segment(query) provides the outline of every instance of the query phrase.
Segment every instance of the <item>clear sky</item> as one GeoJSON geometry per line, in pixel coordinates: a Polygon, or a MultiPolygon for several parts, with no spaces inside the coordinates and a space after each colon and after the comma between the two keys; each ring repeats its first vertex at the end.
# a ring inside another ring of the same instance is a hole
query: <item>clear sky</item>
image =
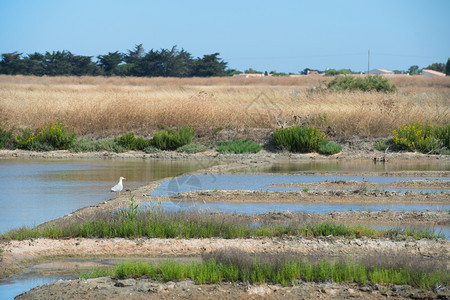
{"type": "Polygon", "coordinates": [[[18,51],[26,54],[45,51],[68,50],[75,54],[94,56],[116,51],[125,52],[141,42],[145,50],[167,48],[177,45],[196,57],[217,52],[228,63],[228,67],[243,71],[250,67],[261,71],[298,72],[304,69],[349,68],[354,71],[366,71],[368,66],[368,50],[370,50],[370,68],[384,68],[392,70],[407,70],[412,64],[423,68],[434,62],[446,62],[450,55],[450,0],[300,0],[256,1],[175,0],[171,1],[129,0],[0,0],[0,53],[18,51]]]}

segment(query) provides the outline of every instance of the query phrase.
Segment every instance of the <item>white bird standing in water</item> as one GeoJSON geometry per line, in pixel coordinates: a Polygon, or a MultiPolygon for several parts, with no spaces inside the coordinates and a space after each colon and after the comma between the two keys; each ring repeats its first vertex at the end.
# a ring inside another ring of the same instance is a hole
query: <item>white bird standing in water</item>
{"type": "Polygon", "coordinates": [[[118,184],[117,184],[113,187],[111,188],[111,192],[116,192],[116,198],[117,196],[117,191],[120,198],[120,193],[123,189],[123,185],[122,181],[127,179],[123,177],[120,177],[119,180],[118,184]]]}

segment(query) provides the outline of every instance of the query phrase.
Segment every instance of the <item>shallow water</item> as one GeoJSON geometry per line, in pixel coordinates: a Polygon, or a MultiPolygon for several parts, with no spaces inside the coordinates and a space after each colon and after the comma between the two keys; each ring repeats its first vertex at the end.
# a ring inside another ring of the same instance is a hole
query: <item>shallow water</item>
{"type": "MultiPolygon", "coordinates": [[[[291,212],[295,213],[300,212],[316,214],[322,214],[332,212],[343,212],[351,210],[368,211],[381,211],[385,210],[398,211],[442,211],[450,209],[450,204],[338,204],[316,203],[240,203],[218,202],[207,203],[191,202],[161,201],[162,207],[168,212],[175,212],[179,209],[183,209],[187,210],[196,209],[212,212],[218,212],[244,214],[261,214],[273,212],[291,212]]],[[[139,204],[143,207],[148,206],[151,202],[142,202],[139,204]]]]}
{"type": "Polygon", "coordinates": [[[375,163],[371,160],[356,160],[334,161],[302,161],[280,160],[274,163],[269,166],[265,166],[251,170],[253,171],[269,173],[284,173],[310,171],[321,172],[335,171],[358,172],[378,172],[411,171],[450,171],[450,161],[444,161],[438,160],[422,162],[420,161],[403,161],[399,160],[394,162],[380,163],[375,163]]]}
{"type": "MultiPolygon", "coordinates": [[[[395,177],[373,176],[347,176],[335,174],[326,176],[304,175],[299,174],[293,175],[257,175],[251,174],[229,175],[222,174],[208,175],[195,175],[187,176],[165,181],[158,186],[150,195],[153,196],[161,196],[172,195],[189,191],[212,190],[233,190],[272,191],[294,191],[302,190],[302,188],[271,186],[277,184],[302,183],[316,183],[324,181],[328,181],[349,180],[362,182],[367,181],[372,183],[385,184],[401,181],[416,180],[426,180],[424,179],[450,181],[449,177],[395,177]]],[[[435,190],[431,189],[384,189],[389,190],[403,192],[409,191],[418,192],[433,192],[449,191],[440,189],[435,190]]]]}
{"type": "Polygon", "coordinates": [[[8,300],[13,299],[18,295],[35,287],[47,284],[61,279],[62,280],[72,279],[77,278],[74,276],[32,276],[28,277],[14,278],[10,278],[7,280],[0,280],[0,299],[8,300]]]}
{"type": "Polygon", "coordinates": [[[178,175],[217,164],[217,162],[202,160],[140,160],[136,159],[74,160],[64,160],[6,159],[0,161],[0,233],[23,226],[33,226],[65,215],[77,209],[113,198],[114,194],[110,192],[110,188],[117,183],[119,176],[128,178],[124,183],[125,188],[134,189],[155,180],[178,175]]]}

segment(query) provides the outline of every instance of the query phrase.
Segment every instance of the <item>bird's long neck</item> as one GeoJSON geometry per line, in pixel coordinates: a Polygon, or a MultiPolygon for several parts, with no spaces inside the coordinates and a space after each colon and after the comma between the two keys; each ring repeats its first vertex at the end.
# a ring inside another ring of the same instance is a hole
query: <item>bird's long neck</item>
{"type": "Polygon", "coordinates": [[[122,178],[119,179],[119,184],[122,184],[122,178]]]}

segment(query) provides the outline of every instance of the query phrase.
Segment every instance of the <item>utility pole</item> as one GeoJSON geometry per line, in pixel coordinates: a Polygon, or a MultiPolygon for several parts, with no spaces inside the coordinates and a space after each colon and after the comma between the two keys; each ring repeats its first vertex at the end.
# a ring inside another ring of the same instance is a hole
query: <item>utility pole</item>
{"type": "Polygon", "coordinates": [[[368,50],[368,70],[367,74],[370,75],[370,50],[368,50]]]}

